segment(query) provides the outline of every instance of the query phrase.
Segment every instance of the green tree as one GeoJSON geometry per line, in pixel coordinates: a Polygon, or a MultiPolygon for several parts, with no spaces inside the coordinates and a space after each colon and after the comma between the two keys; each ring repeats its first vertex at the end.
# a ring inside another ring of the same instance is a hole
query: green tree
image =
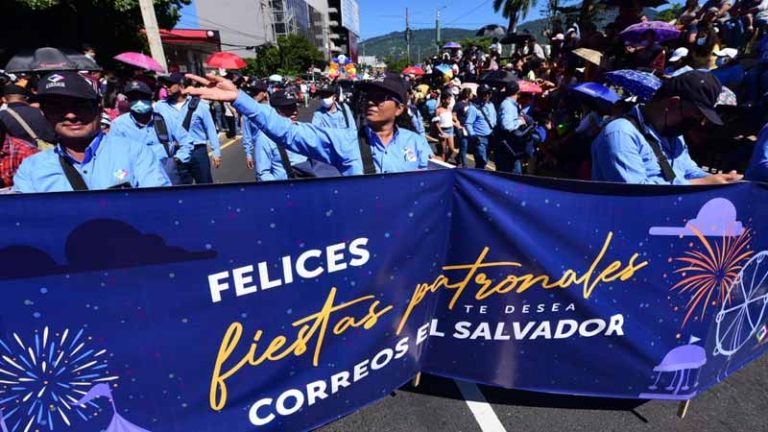
{"type": "Polygon", "coordinates": [[[387,66],[387,70],[391,72],[397,73],[401,73],[404,69],[410,66],[406,57],[390,57],[392,56],[385,58],[384,62],[387,66]]]}
{"type": "Polygon", "coordinates": [[[462,46],[462,50],[466,52],[472,45],[476,46],[484,52],[490,52],[490,46],[492,43],[492,37],[471,37],[463,39],[459,42],[462,46]]]}
{"type": "MultiPolygon", "coordinates": [[[[0,46],[5,48],[0,57],[1,65],[19,49],[50,46],[80,50],[83,44],[89,44],[95,48],[100,63],[108,63],[112,56],[123,51],[148,51],[146,37],[141,33],[143,22],[137,0],[1,0],[0,5],[0,16],[6,25],[6,31],[0,33],[0,46]]],[[[159,26],[163,28],[172,28],[180,18],[179,9],[184,5],[189,4],[191,0],[153,0],[159,26]]]]}
{"type": "Polygon", "coordinates": [[[527,15],[531,7],[535,7],[537,0],[493,0],[493,8],[496,13],[501,12],[503,17],[509,19],[509,24],[506,31],[511,34],[516,33],[518,21],[524,19],[527,15]]]}
{"type": "Polygon", "coordinates": [[[302,36],[297,34],[290,34],[288,35],[279,37],[277,42],[280,65],[278,72],[285,75],[295,76],[305,72],[313,65],[316,67],[324,62],[324,56],[309,40],[302,36]]]}
{"type": "Polygon", "coordinates": [[[256,57],[245,59],[247,66],[242,72],[246,74],[260,77],[264,77],[278,72],[281,67],[280,62],[280,52],[277,46],[270,44],[259,48],[256,52],[256,57]]]}
{"type": "Polygon", "coordinates": [[[682,11],[682,6],[679,4],[673,4],[672,6],[662,11],[656,16],[655,20],[669,22],[677,19],[682,11]]]}

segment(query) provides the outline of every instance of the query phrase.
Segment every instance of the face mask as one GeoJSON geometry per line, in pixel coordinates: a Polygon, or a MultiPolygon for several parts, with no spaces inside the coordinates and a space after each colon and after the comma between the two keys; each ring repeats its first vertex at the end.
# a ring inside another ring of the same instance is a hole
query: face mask
{"type": "Polygon", "coordinates": [[[696,42],[698,46],[703,46],[706,42],[706,38],[698,38],[696,42]]]}
{"type": "Polygon", "coordinates": [[[147,114],[153,110],[152,105],[150,100],[136,100],[131,103],[130,107],[131,111],[137,114],[147,114]]]}
{"type": "Polygon", "coordinates": [[[334,99],[333,97],[329,97],[327,98],[323,98],[321,101],[323,107],[327,109],[328,108],[329,108],[333,105],[334,101],[334,99]]]}

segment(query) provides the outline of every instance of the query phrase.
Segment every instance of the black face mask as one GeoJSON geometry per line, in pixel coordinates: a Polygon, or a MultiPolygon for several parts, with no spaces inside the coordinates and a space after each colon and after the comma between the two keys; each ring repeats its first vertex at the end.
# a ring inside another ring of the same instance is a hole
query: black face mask
{"type": "Polygon", "coordinates": [[[179,92],[170,93],[170,91],[167,96],[167,99],[170,100],[176,100],[181,95],[181,91],[177,91],[179,92]]]}

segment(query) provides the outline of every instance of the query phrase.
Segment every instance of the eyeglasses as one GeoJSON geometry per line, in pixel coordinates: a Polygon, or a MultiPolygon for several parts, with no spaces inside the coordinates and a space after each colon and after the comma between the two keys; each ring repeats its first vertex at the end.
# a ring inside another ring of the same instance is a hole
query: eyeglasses
{"type": "Polygon", "coordinates": [[[380,105],[387,101],[392,101],[398,104],[400,103],[394,96],[387,93],[381,92],[371,92],[366,95],[367,101],[371,102],[377,105],[380,105]]]}

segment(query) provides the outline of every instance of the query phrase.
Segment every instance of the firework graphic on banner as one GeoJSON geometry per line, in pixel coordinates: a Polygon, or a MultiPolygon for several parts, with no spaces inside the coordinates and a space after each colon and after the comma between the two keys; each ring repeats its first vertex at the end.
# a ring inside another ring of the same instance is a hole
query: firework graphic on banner
{"type": "Polygon", "coordinates": [[[717,306],[729,301],[728,294],[730,288],[744,264],[754,252],[748,248],[752,237],[752,232],[746,228],[739,236],[724,235],[721,241],[710,241],[695,227],[689,226],[699,241],[700,247],[686,251],[683,257],[679,257],[674,260],[684,263],[684,267],[676,269],[674,273],[683,275],[683,279],[676,283],[671,289],[689,297],[686,307],[686,313],[682,326],[686,324],[689,319],[698,313],[703,320],[709,305],[717,306]]]}
{"type": "Polygon", "coordinates": [[[115,381],[119,377],[108,375],[108,351],[91,347],[91,337],[84,336],[84,329],[71,331],[67,329],[60,333],[53,334],[47,326],[41,331],[36,331],[32,339],[24,340],[17,332],[8,340],[0,340],[0,406],[4,413],[4,421],[10,432],[49,431],[58,430],[71,425],[74,417],[87,421],[94,410],[100,410],[99,406],[92,402],[80,406],[78,402],[94,385],[115,381]]]}

